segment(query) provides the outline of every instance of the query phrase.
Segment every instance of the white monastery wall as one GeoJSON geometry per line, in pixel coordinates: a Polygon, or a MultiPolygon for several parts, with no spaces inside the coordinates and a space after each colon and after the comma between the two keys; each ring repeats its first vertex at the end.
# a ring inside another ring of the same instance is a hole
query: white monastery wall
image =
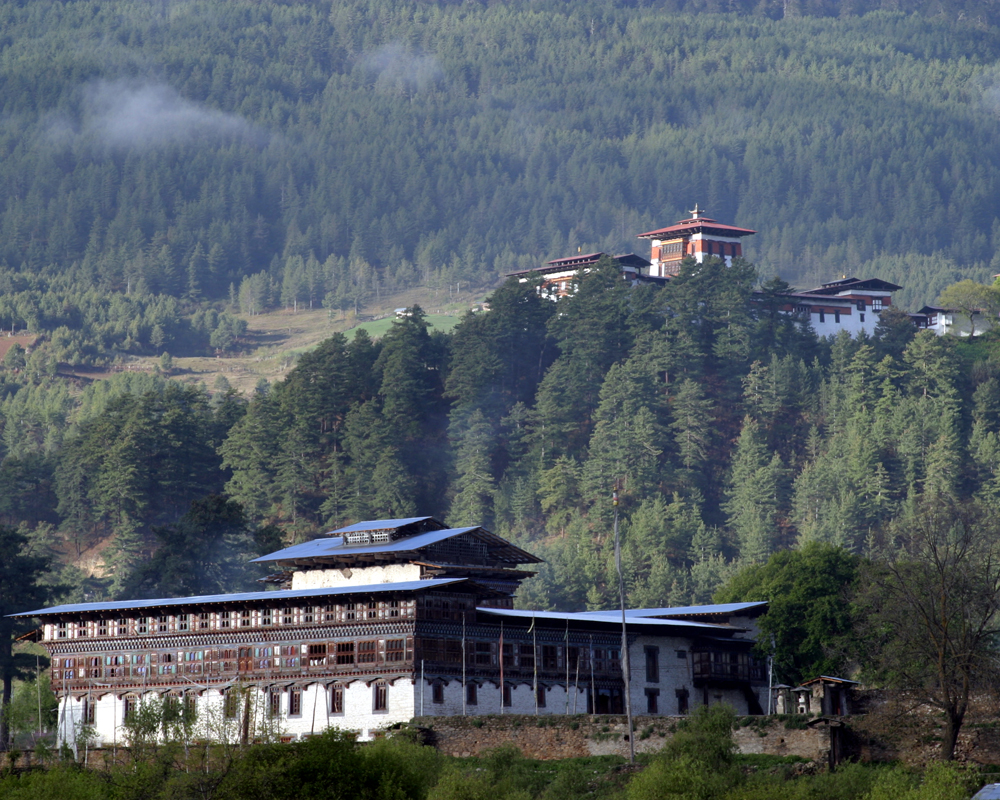
{"type": "MultiPolygon", "coordinates": [[[[489,681],[484,682],[476,681],[476,704],[463,703],[464,690],[460,680],[453,680],[443,685],[442,702],[434,702],[432,681],[428,680],[423,683],[424,688],[422,712],[419,682],[415,699],[416,716],[463,716],[471,716],[509,714],[536,714],[535,694],[533,684],[519,683],[511,687],[511,705],[502,707],[502,694],[498,685],[489,681]]],[[[537,707],[538,715],[565,715],[567,706],[567,693],[564,686],[543,687],[546,705],[537,707]]],[[[581,686],[577,690],[571,677],[569,696],[569,713],[587,713],[587,689],[581,677],[581,686]]]]}
{"type": "Polygon", "coordinates": [[[318,588],[335,588],[354,585],[370,585],[384,583],[416,581],[421,579],[421,569],[419,565],[411,564],[393,564],[382,566],[377,566],[352,569],[348,578],[341,569],[310,570],[294,571],[292,578],[291,590],[298,590],[318,588]]]}
{"type": "MultiPolygon", "coordinates": [[[[343,687],[343,713],[332,713],[329,688],[319,683],[296,687],[301,690],[299,714],[291,714],[291,694],[288,687],[280,691],[280,712],[272,717],[269,711],[270,694],[256,687],[251,688],[251,713],[255,724],[251,738],[260,738],[263,731],[274,737],[299,738],[320,733],[330,727],[358,732],[360,740],[370,740],[377,731],[399,722],[407,722],[416,715],[413,681],[407,677],[386,685],[386,711],[374,711],[376,687],[358,679],[343,687]]],[[[127,739],[124,721],[126,710],[125,699],[110,693],[98,698],[62,698],[59,705],[58,740],[74,747],[84,719],[86,701],[94,705],[92,746],[112,747],[125,744],[127,739]]],[[[195,696],[196,719],[192,734],[198,738],[238,740],[241,735],[241,722],[244,706],[242,697],[237,704],[235,716],[227,718],[224,713],[224,696],[221,690],[209,689],[195,696]]],[[[148,692],[140,698],[133,696],[132,703],[160,702],[161,696],[158,692],[148,692]]]]}

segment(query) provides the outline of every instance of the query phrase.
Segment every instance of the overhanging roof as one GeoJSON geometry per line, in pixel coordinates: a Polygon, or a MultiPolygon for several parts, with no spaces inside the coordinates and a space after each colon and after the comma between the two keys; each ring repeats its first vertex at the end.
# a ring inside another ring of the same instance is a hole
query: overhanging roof
{"type": "Polygon", "coordinates": [[[754,230],[723,224],[706,217],[700,217],[677,222],[674,225],[639,234],[637,238],[652,239],[662,239],[682,236],[702,232],[707,232],[729,237],[739,237],[756,234],[754,230]]]}
{"type": "MultiPolygon", "coordinates": [[[[428,515],[423,517],[365,521],[356,523],[330,532],[332,534],[370,531],[378,530],[397,529],[420,522],[431,521],[438,522],[428,515]]],[[[445,526],[440,523],[436,523],[442,528],[445,526]]]]}
{"type": "MultiPolygon", "coordinates": [[[[574,622],[586,625],[597,623],[622,626],[621,611],[586,612],[555,612],[501,609],[488,607],[479,607],[477,612],[493,616],[526,620],[530,619],[546,622],[574,622]]],[[[662,630],[669,629],[702,630],[707,633],[742,632],[744,629],[722,624],[639,616],[632,616],[630,624],[653,627],[662,630]]]]}
{"type": "Polygon", "coordinates": [[[852,277],[826,283],[820,287],[802,291],[801,294],[824,295],[834,295],[854,291],[868,291],[893,292],[901,289],[901,286],[879,279],[859,279],[852,277]]]}
{"type": "Polygon", "coordinates": [[[343,537],[323,537],[278,551],[256,559],[251,563],[312,561],[319,560],[330,561],[357,556],[412,553],[448,539],[465,534],[470,534],[496,549],[495,555],[502,561],[515,564],[530,563],[541,563],[542,559],[532,555],[501,538],[477,526],[461,528],[451,528],[414,535],[388,542],[352,545],[345,543],[343,537]]]}
{"type": "Polygon", "coordinates": [[[239,603],[259,601],[289,600],[316,597],[397,592],[408,592],[433,589],[468,581],[462,578],[449,578],[328,588],[270,591],[184,597],[70,604],[56,606],[8,615],[12,617],[28,617],[108,611],[184,606],[239,603]]]}
{"type": "MultiPolygon", "coordinates": [[[[626,617],[671,617],[705,615],[732,615],[747,611],[763,611],[768,604],[767,600],[746,602],[678,607],[631,609],[626,610],[626,617]]],[[[620,611],[589,611],[580,613],[587,616],[594,615],[617,614],[620,622],[620,611]]]]}

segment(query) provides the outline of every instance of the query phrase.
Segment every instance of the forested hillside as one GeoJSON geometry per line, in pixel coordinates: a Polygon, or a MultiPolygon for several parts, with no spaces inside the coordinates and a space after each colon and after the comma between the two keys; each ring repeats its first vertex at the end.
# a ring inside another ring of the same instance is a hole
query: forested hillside
{"type": "Polygon", "coordinates": [[[192,332],[182,319],[204,300],[224,301],[251,314],[278,304],[355,308],[376,291],[435,281],[492,284],[500,275],[577,251],[643,251],[634,234],[680,219],[696,200],[716,218],[757,229],[747,251],[766,277],[777,274],[799,286],[845,272],[881,276],[906,285],[903,302],[919,306],[961,276],[984,278],[999,247],[1000,154],[997,136],[1000,37],[986,3],[958,2],[906,5],[924,15],[875,10],[881,3],[671,1],[643,4],[591,2],[423,3],[376,0],[332,2],[137,2],[39,2],[0,4],[0,282],[8,298],[0,309],[0,326],[67,331],[52,353],[62,360],[95,360],[119,352],[205,351],[218,323],[192,332]],[[98,310],[92,291],[128,293],[132,302],[98,310]]]}
{"type": "Polygon", "coordinates": [[[64,561],[101,556],[106,580],[83,582],[77,573],[65,576],[87,595],[209,592],[251,585],[258,574],[244,567],[250,556],[358,519],[432,514],[456,525],[482,524],[547,559],[539,577],[527,583],[519,601],[532,607],[583,608],[613,603],[611,492],[618,489],[631,603],[650,606],[706,601],[739,567],[763,561],[775,551],[818,540],[863,553],[870,534],[917,500],[995,499],[1000,488],[1000,375],[993,332],[973,343],[916,331],[905,313],[884,310],[874,339],[818,340],[804,320],[779,312],[769,294],[785,287],[772,281],[752,300],[759,278],[752,264],[711,259],[702,266],[689,260],[680,276],[663,287],[629,287],[611,261],[580,279],[578,293],[554,303],[540,298],[530,283],[507,282],[491,296],[489,312],[469,313],[451,333],[430,332],[419,310],[396,321],[382,339],[336,334],[302,359],[287,379],[246,399],[222,388],[212,394],[154,377],[121,376],[89,388],[78,402],[48,376],[36,376],[2,402],[4,458],[0,467],[0,522],[22,526],[36,546],[55,550],[64,561]]]}
{"type": "Polygon", "coordinates": [[[869,532],[919,495],[993,496],[1000,457],[1000,384],[987,341],[971,344],[915,334],[909,322],[887,311],[875,340],[823,342],[749,293],[807,284],[848,273],[900,282],[896,303],[917,307],[959,279],[1000,272],[999,32],[990,6],[969,0],[908,6],[909,14],[875,2],[665,0],[661,3],[527,2],[449,4],[358,0],[342,2],[0,2],[0,329],[41,334],[30,351],[10,347],[0,363],[0,522],[22,527],[35,546],[107,575],[103,581],[65,575],[80,595],[216,591],[254,583],[246,558],[348,520],[429,512],[456,523],[483,523],[549,559],[522,602],[572,608],[606,603],[611,489],[618,483],[634,604],[704,601],[735,567],[815,538],[859,549],[869,532]],[[108,364],[127,354],[203,354],[236,350],[252,316],[282,306],[356,316],[372,298],[416,285],[497,287],[505,273],[582,250],[646,252],[635,234],[680,219],[696,201],[716,218],[758,230],[746,243],[750,264],[690,271],[664,288],[629,289],[606,268],[585,277],[575,297],[548,304],[527,284],[501,284],[487,313],[467,316],[451,334],[429,332],[419,313],[397,322],[383,339],[335,336],[302,358],[287,380],[247,397],[127,373],[85,388],[58,377],[59,364],[108,364]]]}

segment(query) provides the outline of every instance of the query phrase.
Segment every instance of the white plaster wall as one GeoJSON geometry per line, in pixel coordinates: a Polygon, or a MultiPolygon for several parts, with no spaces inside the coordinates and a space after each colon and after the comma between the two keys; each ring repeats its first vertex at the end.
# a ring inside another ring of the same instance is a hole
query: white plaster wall
{"type": "MultiPolygon", "coordinates": [[[[692,657],[689,649],[691,642],[688,638],[656,636],[638,636],[629,649],[630,659],[630,690],[633,716],[648,716],[646,689],[659,689],[658,716],[678,715],[677,689],[687,689],[689,713],[705,702],[704,689],[694,687],[692,657]],[[647,681],[645,646],[659,647],[659,682],[647,681]],[[678,658],[677,651],[684,651],[686,657],[678,658]]],[[[728,703],[740,714],[749,714],[748,701],[740,689],[718,689],[711,686],[708,691],[708,704],[728,703]]],[[[766,710],[766,691],[761,704],[766,710]]]]}
{"type": "MultiPolygon", "coordinates": [[[[370,739],[377,731],[394,723],[409,721],[415,714],[413,681],[405,677],[387,686],[387,712],[373,712],[374,687],[358,680],[344,687],[344,714],[330,714],[327,687],[317,683],[302,687],[301,715],[289,716],[289,693],[286,688],[281,691],[281,712],[277,719],[268,719],[267,725],[277,735],[299,737],[321,733],[329,727],[358,732],[361,740],[370,739]]],[[[216,689],[208,689],[196,698],[197,720],[195,727],[199,734],[214,738],[239,736],[239,719],[225,720],[222,715],[223,693],[216,689]]],[[[125,702],[113,694],[107,694],[100,698],[90,698],[95,705],[94,726],[97,746],[113,747],[124,743],[123,719],[125,702]]],[[[60,702],[58,732],[59,742],[74,746],[84,713],[83,699],[63,698],[60,702]]],[[[257,690],[252,697],[255,713],[267,714],[267,693],[257,690]]],[[[147,693],[140,701],[159,700],[159,694],[147,693]]]]}
{"type": "Polygon", "coordinates": [[[354,585],[354,586],[421,580],[421,569],[418,565],[408,564],[392,564],[394,565],[377,566],[352,569],[350,578],[346,577],[340,569],[294,571],[292,578],[292,590],[320,588],[335,588],[354,585]]]}
{"type": "MultiPolygon", "coordinates": [[[[938,313],[935,318],[935,325],[928,327],[938,335],[951,335],[961,337],[969,337],[971,328],[970,321],[968,316],[959,312],[951,312],[946,314],[938,313]]],[[[977,313],[974,317],[975,329],[975,335],[978,336],[993,328],[993,321],[977,313]]]]}
{"type": "MultiPolygon", "coordinates": [[[[490,681],[482,684],[477,683],[477,704],[466,706],[465,713],[468,717],[491,714],[536,714],[534,689],[532,685],[520,683],[512,687],[511,694],[512,705],[501,708],[502,693],[499,687],[490,681]]],[[[423,683],[423,716],[463,716],[463,701],[464,691],[460,680],[452,680],[444,686],[444,703],[433,703],[432,681],[428,680],[423,683]]],[[[546,705],[537,709],[539,715],[566,714],[567,692],[563,686],[551,686],[546,689],[546,705]]],[[[577,690],[571,678],[569,697],[569,714],[574,713],[574,698],[577,713],[587,713],[587,687],[582,683],[577,690]]],[[[420,684],[418,680],[414,715],[420,715],[420,684]]]]}
{"type": "Polygon", "coordinates": [[[840,323],[835,322],[835,315],[831,312],[825,313],[825,321],[821,324],[818,312],[811,311],[809,316],[811,325],[816,334],[821,337],[836,335],[842,330],[846,330],[852,337],[856,337],[863,331],[872,335],[878,322],[878,314],[868,309],[865,313],[865,323],[860,322],[860,313],[856,308],[852,308],[849,313],[841,313],[840,323]]]}

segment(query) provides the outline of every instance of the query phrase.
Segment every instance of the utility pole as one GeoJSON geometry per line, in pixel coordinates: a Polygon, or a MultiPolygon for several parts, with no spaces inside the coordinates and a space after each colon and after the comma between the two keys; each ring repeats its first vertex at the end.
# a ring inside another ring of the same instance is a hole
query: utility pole
{"type": "Polygon", "coordinates": [[[621,662],[624,682],[625,702],[630,753],[630,763],[635,764],[634,732],[631,703],[630,682],[630,662],[627,635],[627,629],[624,580],[621,561],[621,553],[618,520],[618,508],[619,502],[617,488],[613,491],[614,523],[614,540],[615,562],[618,575],[620,602],[622,618],[622,627],[621,662]]]}

